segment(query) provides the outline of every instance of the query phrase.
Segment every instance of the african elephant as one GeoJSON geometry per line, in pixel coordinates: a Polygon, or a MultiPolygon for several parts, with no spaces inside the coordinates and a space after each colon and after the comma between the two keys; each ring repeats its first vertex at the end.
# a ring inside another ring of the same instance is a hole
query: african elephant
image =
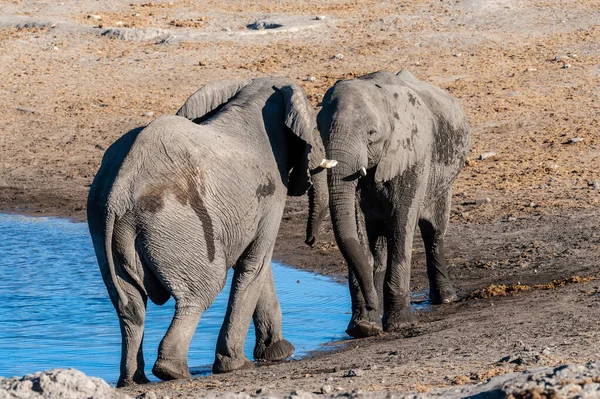
{"type": "MultiPolygon", "coordinates": [[[[455,290],[449,278],[445,259],[443,241],[449,218],[451,199],[451,185],[463,166],[470,147],[469,125],[458,101],[440,89],[418,80],[408,70],[396,74],[380,70],[353,80],[339,81],[324,95],[322,108],[317,117],[317,123],[329,158],[338,162],[338,166],[328,171],[329,205],[336,241],[349,266],[349,281],[352,304],[352,317],[347,330],[348,335],[359,337],[379,334],[381,330],[392,331],[413,321],[410,302],[411,253],[415,228],[419,225],[425,248],[431,301],[436,304],[453,302],[456,298],[455,290]]],[[[319,201],[312,201],[307,232],[307,244],[314,243],[323,212],[319,201]]],[[[317,192],[316,199],[323,195],[317,192]]]]}
{"type": "Polygon", "coordinates": [[[122,346],[119,386],[146,382],[142,344],[147,298],[161,306],[172,296],[176,300],[175,313],[170,326],[159,347],[159,353],[152,372],[162,380],[190,377],[187,358],[190,343],[201,316],[224,286],[228,269],[234,265],[234,274],[229,304],[218,339],[213,372],[225,372],[254,366],[242,353],[251,317],[256,327],[254,358],[275,361],[289,357],[295,349],[282,335],[280,306],[275,292],[271,268],[271,258],[287,195],[303,195],[311,183],[310,170],[317,170],[325,152],[316,128],[314,112],[302,89],[290,80],[278,78],[262,78],[243,81],[224,81],[207,84],[191,96],[174,116],[162,116],[145,127],[133,130],[116,141],[106,152],[89,192],[87,211],[89,227],[101,272],[120,322],[122,346]]]}

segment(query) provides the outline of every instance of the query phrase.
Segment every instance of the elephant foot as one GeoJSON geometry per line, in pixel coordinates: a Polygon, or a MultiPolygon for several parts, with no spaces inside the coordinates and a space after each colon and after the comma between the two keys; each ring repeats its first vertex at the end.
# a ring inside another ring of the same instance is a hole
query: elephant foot
{"type": "Polygon", "coordinates": [[[389,332],[393,332],[398,331],[404,328],[412,326],[416,324],[416,318],[412,311],[411,307],[407,307],[397,311],[391,311],[384,319],[383,323],[384,331],[389,332]]]}
{"type": "Polygon", "coordinates": [[[231,357],[218,354],[217,353],[215,361],[212,368],[212,372],[215,374],[231,372],[237,370],[251,369],[255,367],[254,363],[244,356],[240,357],[231,357]]]}
{"type": "Polygon", "coordinates": [[[153,367],[152,372],[156,377],[164,381],[179,379],[187,379],[191,378],[190,372],[186,362],[168,359],[159,359],[155,363],[153,367]]]}
{"type": "Polygon", "coordinates": [[[346,333],[352,337],[357,338],[363,338],[367,337],[380,335],[383,331],[379,324],[375,322],[364,320],[357,321],[351,321],[346,329],[346,333]]]}
{"type": "Polygon", "coordinates": [[[117,383],[117,388],[125,387],[129,386],[136,385],[146,384],[150,382],[148,378],[146,376],[142,370],[140,373],[135,373],[133,377],[126,377],[120,376],[120,377],[117,383]]]}
{"type": "Polygon", "coordinates": [[[458,298],[455,290],[451,285],[443,288],[431,289],[430,292],[430,299],[431,303],[435,305],[444,304],[449,304],[456,301],[458,298]]]}
{"type": "Polygon", "coordinates": [[[293,345],[288,341],[283,339],[272,344],[267,347],[262,343],[256,346],[254,350],[254,358],[258,360],[273,361],[280,361],[285,359],[293,354],[295,349],[293,345]]]}

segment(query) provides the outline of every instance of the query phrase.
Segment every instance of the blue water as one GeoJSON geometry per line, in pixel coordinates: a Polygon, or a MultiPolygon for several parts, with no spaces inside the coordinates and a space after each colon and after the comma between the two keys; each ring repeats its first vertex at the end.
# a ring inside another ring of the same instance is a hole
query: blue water
{"type": "MultiPolygon", "coordinates": [[[[91,376],[100,377],[114,384],[118,380],[121,342],[117,316],[108,296],[99,271],[86,224],[54,218],[38,218],[0,214],[0,376],[9,377],[55,368],[76,367],[91,376]]],[[[349,320],[350,300],[347,287],[328,278],[273,263],[273,270],[276,289],[282,307],[284,336],[297,348],[294,357],[298,358],[328,342],[348,337],[344,332],[349,320]]],[[[201,372],[212,366],[217,336],[226,310],[230,283],[203,315],[191,345],[188,358],[192,371],[201,372]]],[[[150,371],[156,358],[158,345],[169,325],[173,314],[175,301],[171,300],[160,308],[149,302],[145,326],[144,351],[148,378],[154,378],[150,371]]],[[[252,359],[254,334],[252,326],[246,342],[246,355],[252,359]]]]}

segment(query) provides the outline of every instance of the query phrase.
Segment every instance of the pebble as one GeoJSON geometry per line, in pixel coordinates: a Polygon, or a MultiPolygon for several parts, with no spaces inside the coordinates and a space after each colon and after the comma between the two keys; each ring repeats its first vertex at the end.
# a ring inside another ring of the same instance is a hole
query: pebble
{"type": "Polygon", "coordinates": [[[231,29],[227,27],[226,27],[222,29],[222,31],[227,32],[231,32],[231,29]]]}
{"type": "Polygon", "coordinates": [[[103,18],[99,15],[90,14],[86,16],[88,17],[86,18],[96,20],[100,20],[103,18]]]}
{"type": "Polygon", "coordinates": [[[564,69],[566,69],[571,68],[571,64],[567,63],[566,63],[561,67],[564,69]]]}
{"type": "Polygon", "coordinates": [[[332,58],[340,60],[344,58],[344,55],[340,53],[337,54],[332,58]]]}
{"type": "Polygon", "coordinates": [[[152,117],[154,116],[154,112],[150,111],[145,113],[144,112],[143,116],[148,117],[152,117]]]}
{"type": "Polygon", "coordinates": [[[475,204],[477,205],[481,205],[491,203],[491,199],[489,197],[485,197],[483,198],[479,198],[475,200],[475,204]]]}
{"type": "Polygon", "coordinates": [[[320,15],[321,16],[317,16],[313,19],[318,20],[325,20],[326,18],[326,16],[320,15]]]}
{"type": "Polygon", "coordinates": [[[462,53],[458,53],[454,54],[454,57],[461,57],[462,55],[462,53]]]}
{"type": "Polygon", "coordinates": [[[332,393],[333,389],[331,385],[323,385],[325,386],[321,387],[321,393],[326,394],[332,393]]]}
{"type": "Polygon", "coordinates": [[[138,17],[141,15],[139,13],[135,13],[131,15],[134,17],[138,17]]]}
{"type": "Polygon", "coordinates": [[[137,396],[136,399],[157,399],[157,396],[155,392],[153,391],[147,391],[149,392],[142,393],[142,394],[137,396]]]}
{"type": "Polygon", "coordinates": [[[479,160],[484,160],[488,158],[494,157],[496,156],[496,152],[486,152],[479,155],[479,160]]]}
{"type": "Polygon", "coordinates": [[[526,72],[532,72],[537,71],[537,68],[528,68],[527,67],[526,72]]]}
{"type": "Polygon", "coordinates": [[[592,189],[593,190],[598,190],[599,187],[599,183],[596,181],[592,181],[587,183],[588,187],[592,189]]]}
{"type": "Polygon", "coordinates": [[[349,378],[352,377],[359,377],[364,375],[364,371],[360,369],[351,369],[344,373],[343,377],[349,378]]]}
{"type": "Polygon", "coordinates": [[[307,81],[312,82],[316,81],[316,77],[314,76],[309,76],[304,80],[307,81]]]}
{"type": "Polygon", "coordinates": [[[118,21],[114,23],[116,24],[114,25],[119,26],[123,26],[124,23],[122,21],[118,21]]]}
{"type": "Polygon", "coordinates": [[[21,107],[17,107],[16,110],[23,113],[30,114],[35,114],[38,112],[34,109],[27,108],[21,107]]]}
{"type": "Polygon", "coordinates": [[[555,61],[558,62],[564,61],[570,57],[566,55],[561,55],[563,56],[557,56],[555,57],[555,61]]]}
{"type": "Polygon", "coordinates": [[[583,141],[584,139],[580,137],[576,137],[574,138],[570,138],[567,140],[567,144],[572,144],[583,141]]]}

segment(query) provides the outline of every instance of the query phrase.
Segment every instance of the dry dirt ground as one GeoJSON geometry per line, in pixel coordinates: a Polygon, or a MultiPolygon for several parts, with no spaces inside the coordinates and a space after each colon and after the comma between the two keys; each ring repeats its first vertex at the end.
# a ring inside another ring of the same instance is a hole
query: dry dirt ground
{"type": "MultiPolygon", "coordinates": [[[[492,376],[528,367],[600,359],[600,290],[598,210],[600,183],[600,0],[443,0],[439,1],[259,0],[185,0],[142,2],[107,0],[0,0],[0,206],[3,211],[67,216],[83,219],[86,193],[105,149],[121,134],[162,114],[172,114],[200,85],[213,80],[275,75],[293,78],[305,88],[316,109],[326,89],[336,81],[377,70],[409,69],[420,79],[436,84],[461,99],[472,127],[473,147],[469,163],[455,184],[454,206],[446,244],[452,275],[459,290],[460,302],[419,314],[419,324],[401,333],[337,344],[311,358],[229,374],[127,389],[132,396],[149,390],[172,397],[193,397],[210,391],[285,392],[295,389],[318,393],[324,385],[349,390],[407,392],[482,381],[492,376]],[[267,29],[251,30],[246,25],[263,20],[267,29]],[[344,377],[350,369],[358,370],[357,376],[344,377]],[[495,156],[479,159],[485,152],[496,152],[495,156]]],[[[344,275],[345,266],[327,225],[316,250],[303,245],[306,199],[289,199],[274,258],[291,265],[333,275],[344,275]]],[[[427,288],[422,244],[415,242],[413,282],[415,291],[427,288]]]]}

